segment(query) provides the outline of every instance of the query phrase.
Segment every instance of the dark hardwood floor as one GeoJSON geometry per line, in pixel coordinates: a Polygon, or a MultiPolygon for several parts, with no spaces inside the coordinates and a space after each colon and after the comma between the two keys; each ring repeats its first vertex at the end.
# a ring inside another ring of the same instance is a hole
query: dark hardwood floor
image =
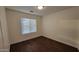
{"type": "Polygon", "coordinates": [[[77,48],[72,47],[68,45],[55,41],[45,37],[42,36],[32,39],[22,42],[15,44],[11,45],[10,50],[12,52],[77,52],[78,51],[77,48]]]}

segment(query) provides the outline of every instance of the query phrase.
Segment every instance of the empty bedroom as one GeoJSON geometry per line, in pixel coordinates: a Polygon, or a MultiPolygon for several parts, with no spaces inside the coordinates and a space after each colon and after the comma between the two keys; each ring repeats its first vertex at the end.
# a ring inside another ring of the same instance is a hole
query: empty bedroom
{"type": "MultiPolygon", "coordinates": [[[[75,6],[7,6],[5,7],[0,7],[0,11],[2,16],[3,14],[2,18],[0,19],[4,18],[3,16],[5,16],[5,19],[6,25],[5,23],[7,30],[6,28],[7,32],[6,34],[7,36],[7,40],[5,40],[6,38],[2,39],[2,41],[0,41],[0,42],[4,42],[4,43],[0,43],[1,44],[2,44],[1,47],[1,51],[19,52],[78,52],[79,50],[79,7],[75,6]]],[[[4,28],[2,27],[2,30],[0,30],[3,34],[3,32],[4,28]]],[[[4,35],[1,37],[4,37],[5,33],[4,35]]],[[[2,19],[1,22],[3,22],[2,19]]],[[[3,24],[1,25],[2,26],[3,26],[3,24]]]]}

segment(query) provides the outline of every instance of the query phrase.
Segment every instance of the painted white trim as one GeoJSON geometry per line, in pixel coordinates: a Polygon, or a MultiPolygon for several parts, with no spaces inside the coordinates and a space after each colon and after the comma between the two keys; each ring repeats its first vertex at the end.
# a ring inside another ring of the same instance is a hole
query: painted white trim
{"type": "Polygon", "coordinates": [[[26,39],[21,39],[17,41],[9,43],[11,44],[9,45],[14,44],[24,41],[29,40],[33,38],[35,38],[40,36],[42,35],[38,35],[36,36],[30,37],[26,39]]]}
{"type": "Polygon", "coordinates": [[[10,52],[9,49],[0,49],[0,52],[10,52]]]}
{"type": "Polygon", "coordinates": [[[0,22],[0,49],[3,48],[3,41],[2,32],[1,23],[1,19],[0,22]]]}
{"type": "MultiPolygon", "coordinates": [[[[76,48],[78,48],[79,51],[79,43],[76,43],[75,41],[66,39],[66,40],[62,40],[62,39],[61,40],[53,37],[53,38],[49,36],[43,35],[42,36],[52,39],[53,40],[66,44],[76,48]]],[[[20,40],[15,42],[12,42],[11,44],[16,44],[16,43],[19,43],[19,42],[26,41],[26,39],[20,40]]],[[[40,36],[36,36],[31,38],[35,38],[40,36]]],[[[28,40],[31,39],[30,37],[29,39],[27,39],[28,40]]],[[[40,35],[41,36],[41,35],[40,35]]]]}
{"type": "MultiPolygon", "coordinates": [[[[8,38],[8,34],[7,25],[6,16],[5,7],[1,6],[0,7],[0,14],[1,26],[2,32],[2,36],[3,40],[2,38],[3,42],[3,50],[8,49],[9,51],[10,47],[8,38]]],[[[1,48],[1,50],[2,50],[2,49],[1,48]]]]}
{"type": "Polygon", "coordinates": [[[52,37],[45,35],[43,35],[43,36],[51,39],[62,43],[69,45],[73,47],[78,48],[78,46],[79,44],[75,43],[75,41],[66,39],[64,40],[52,37]]]}
{"type": "Polygon", "coordinates": [[[78,44],[76,46],[79,51],[79,42],[75,42],[78,44]]]}

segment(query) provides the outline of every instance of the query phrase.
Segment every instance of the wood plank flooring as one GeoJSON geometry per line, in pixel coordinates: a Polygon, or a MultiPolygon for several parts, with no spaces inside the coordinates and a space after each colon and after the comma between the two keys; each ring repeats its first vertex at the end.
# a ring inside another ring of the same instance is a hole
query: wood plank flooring
{"type": "Polygon", "coordinates": [[[35,38],[25,41],[15,44],[11,45],[10,50],[12,52],[77,52],[78,51],[77,48],[72,47],[68,45],[55,41],[45,37],[41,36],[36,38],[35,38]]]}

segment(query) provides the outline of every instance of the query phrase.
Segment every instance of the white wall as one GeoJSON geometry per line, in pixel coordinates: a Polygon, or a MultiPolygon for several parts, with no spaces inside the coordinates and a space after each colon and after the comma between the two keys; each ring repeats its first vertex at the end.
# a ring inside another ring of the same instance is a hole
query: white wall
{"type": "Polygon", "coordinates": [[[38,27],[37,25],[38,28],[38,32],[29,34],[24,36],[21,35],[19,31],[20,29],[20,24],[17,22],[19,21],[21,17],[31,17],[31,15],[18,12],[17,11],[9,10],[5,11],[7,12],[7,18],[9,35],[10,42],[11,44],[26,40],[30,39],[31,38],[37,37],[38,36],[42,36],[40,35],[44,34],[42,35],[52,39],[56,40],[69,45],[79,48],[79,7],[74,7],[72,8],[67,9],[54,13],[50,14],[46,16],[45,15],[41,21],[41,19],[38,15],[37,20],[38,25],[37,23],[38,27]]]}
{"type": "Polygon", "coordinates": [[[6,10],[7,14],[7,21],[8,25],[9,39],[11,44],[17,43],[22,41],[30,39],[36,37],[41,36],[41,32],[42,34],[41,29],[41,17],[40,16],[36,16],[37,23],[37,32],[28,34],[26,35],[22,35],[21,32],[20,21],[21,17],[31,18],[36,17],[33,15],[24,13],[17,11],[8,9],[6,10]]]}
{"type": "Polygon", "coordinates": [[[78,46],[77,41],[79,41],[79,39],[77,39],[77,22],[79,24],[77,21],[78,21],[79,17],[79,7],[74,7],[72,8],[66,9],[59,12],[53,13],[49,15],[43,17],[43,35],[49,38],[59,41],[72,46],[77,47],[78,46]]]}
{"type": "Polygon", "coordinates": [[[77,42],[76,40],[77,44],[78,50],[79,48],[79,18],[77,21],[77,42]]]}

